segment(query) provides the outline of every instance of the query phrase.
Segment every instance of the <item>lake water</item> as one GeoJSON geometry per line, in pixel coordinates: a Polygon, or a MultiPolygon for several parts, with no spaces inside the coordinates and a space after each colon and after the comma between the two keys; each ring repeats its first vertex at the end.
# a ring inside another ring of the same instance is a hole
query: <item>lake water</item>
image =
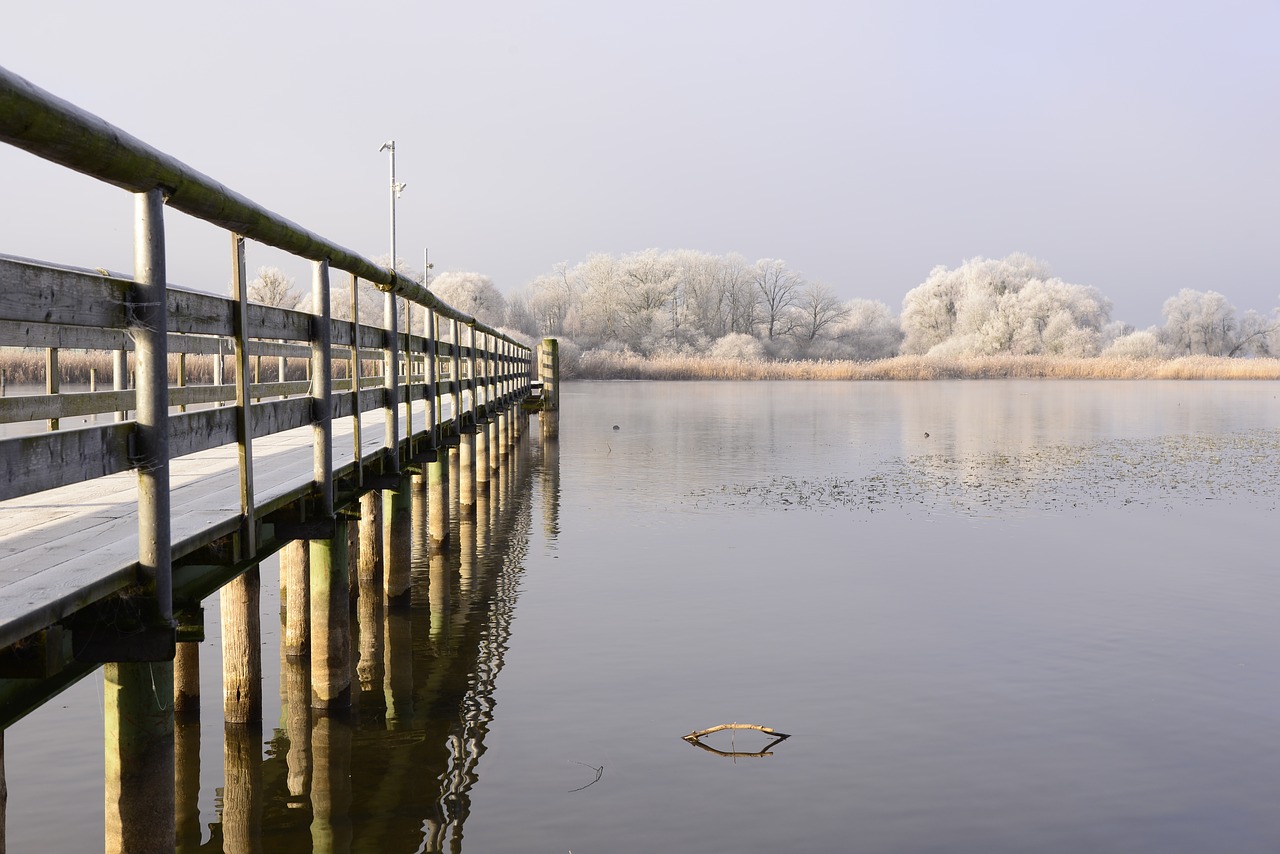
{"type": "MultiPolygon", "coordinates": [[[[357,708],[350,721],[315,721],[289,710],[297,673],[279,663],[275,568],[264,565],[266,720],[261,734],[221,723],[216,596],[208,602],[202,721],[179,728],[190,786],[179,817],[184,850],[261,850],[680,852],[1270,852],[1280,847],[1280,655],[1280,580],[1271,538],[1280,504],[1280,383],[963,381],[915,383],[566,383],[558,442],[543,446],[534,429],[516,467],[480,515],[497,525],[455,525],[462,552],[418,564],[412,610],[366,616],[357,708]],[[688,732],[730,722],[761,724],[792,735],[776,745],[758,731],[720,732],[705,739],[721,756],[680,739],[688,732]]],[[[9,851],[96,850],[103,844],[101,676],[84,681],[6,733],[9,851]]]]}

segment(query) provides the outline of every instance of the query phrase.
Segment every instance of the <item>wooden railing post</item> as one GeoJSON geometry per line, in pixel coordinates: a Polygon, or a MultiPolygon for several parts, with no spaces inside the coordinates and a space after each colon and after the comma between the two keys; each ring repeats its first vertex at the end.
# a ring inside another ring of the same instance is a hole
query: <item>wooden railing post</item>
{"type": "Polygon", "coordinates": [[[168,627],[173,623],[171,566],[167,342],[167,294],[162,192],[156,189],[135,195],[135,284],[131,331],[135,342],[137,385],[137,417],[135,458],[138,469],[139,523],[139,562],[141,578],[153,588],[158,621],[168,627]]]}
{"type": "Polygon", "coordinates": [[[311,374],[313,439],[313,473],[320,490],[318,513],[327,520],[334,516],[333,456],[332,441],[332,331],[329,282],[329,267],[327,261],[313,262],[312,305],[314,311],[312,337],[311,374]]]}
{"type": "Polygon", "coordinates": [[[252,447],[253,431],[249,374],[250,356],[248,330],[248,297],[244,238],[237,234],[232,234],[232,296],[235,301],[232,322],[234,342],[234,366],[236,386],[236,431],[238,451],[241,522],[239,557],[244,560],[256,553],[256,529],[252,447]]]}
{"type": "Polygon", "coordinates": [[[384,380],[387,395],[385,409],[385,429],[387,457],[383,470],[384,474],[399,473],[399,386],[398,371],[399,367],[397,321],[397,310],[394,293],[387,291],[384,296],[384,325],[385,329],[384,380]]]}
{"type": "Polygon", "coordinates": [[[353,441],[356,464],[356,482],[358,487],[363,487],[364,475],[361,429],[361,376],[359,306],[359,279],[355,274],[351,274],[350,279],[351,313],[353,341],[351,347],[351,366],[350,373],[352,388],[353,441]]]}
{"type": "MultiPolygon", "coordinates": [[[[59,394],[60,384],[59,348],[54,347],[46,349],[46,394],[53,395],[59,394]]],[[[59,429],[59,419],[53,418],[48,420],[48,430],[53,431],[59,429]]]]}

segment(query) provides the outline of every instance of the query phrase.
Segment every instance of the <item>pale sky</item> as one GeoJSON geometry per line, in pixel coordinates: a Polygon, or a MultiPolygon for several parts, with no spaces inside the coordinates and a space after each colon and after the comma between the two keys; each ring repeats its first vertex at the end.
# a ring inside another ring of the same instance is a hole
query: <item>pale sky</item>
{"type": "MultiPolygon", "coordinates": [[[[1280,306],[1276,251],[1280,246],[1280,2],[1032,2],[837,2],[537,0],[309,2],[43,0],[8,4],[0,34],[0,64],[317,233],[370,257],[388,252],[388,162],[379,145],[397,140],[397,178],[408,185],[397,207],[399,255],[418,268],[426,246],[437,269],[482,271],[509,293],[561,262],[659,247],[778,258],[846,298],[880,299],[893,307],[936,266],[1023,251],[1043,260],[1065,281],[1096,286],[1114,303],[1113,317],[1143,327],[1160,321],[1160,304],[1183,287],[1220,291],[1242,311],[1280,306]]],[[[128,272],[131,267],[131,200],[127,195],[0,144],[0,252],[128,272]]],[[[230,278],[228,237],[171,212],[169,274],[176,284],[223,292],[230,278]]],[[[249,265],[275,264],[306,282],[308,265],[256,249],[249,265]]]]}

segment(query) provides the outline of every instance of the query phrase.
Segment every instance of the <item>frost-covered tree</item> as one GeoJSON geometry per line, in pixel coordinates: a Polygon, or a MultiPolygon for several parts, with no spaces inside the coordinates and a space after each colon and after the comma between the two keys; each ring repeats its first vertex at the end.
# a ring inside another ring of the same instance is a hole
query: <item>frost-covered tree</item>
{"type": "Polygon", "coordinates": [[[710,357],[740,361],[760,361],[764,359],[765,353],[763,346],[754,336],[743,333],[729,333],[714,341],[707,352],[710,357]]]}
{"type": "Polygon", "coordinates": [[[1133,331],[1117,337],[1102,351],[1101,355],[1108,358],[1131,359],[1154,359],[1165,358],[1167,353],[1157,329],[1153,329],[1133,331]]]}
{"type": "Polygon", "coordinates": [[[476,272],[448,271],[437,275],[432,284],[431,290],[447,304],[459,311],[477,318],[487,324],[496,327],[505,323],[506,309],[506,299],[494,284],[490,277],[476,272]]]}
{"type": "Polygon", "coordinates": [[[278,268],[273,266],[264,266],[259,268],[257,276],[248,283],[247,294],[250,301],[264,305],[290,309],[297,308],[303,299],[302,290],[296,285],[295,281],[278,268]]]}
{"type": "Polygon", "coordinates": [[[903,336],[899,320],[883,302],[861,299],[854,299],[845,304],[846,314],[829,332],[834,348],[827,357],[865,361],[887,358],[897,355],[903,336]]]}
{"type": "Polygon", "coordinates": [[[1178,294],[1166,300],[1162,308],[1165,324],[1162,333],[1165,343],[1174,354],[1181,355],[1201,354],[1215,356],[1227,355],[1234,348],[1238,326],[1234,308],[1223,295],[1214,291],[1198,291],[1184,287],[1178,294]]]}
{"type": "Polygon", "coordinates": [[[1110,319],[1110,303],[1093,287],[1070,284],[1049,276],[1046,266],[1028,256],[1016,254],[998,260],[975,258],[952,270],[936,266],[924,283],[906,294],[901,321],[905,337],[901,351],[954,357],[1000,353],[1074,355],[1096,355],[1102,343],[1102,333],[1110,319]]]}

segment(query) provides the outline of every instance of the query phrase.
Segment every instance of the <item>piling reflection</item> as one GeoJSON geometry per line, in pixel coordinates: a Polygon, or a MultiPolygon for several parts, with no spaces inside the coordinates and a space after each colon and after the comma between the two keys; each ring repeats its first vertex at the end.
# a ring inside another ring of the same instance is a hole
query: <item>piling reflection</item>
{"type": "MultiPolygon", "coordinates": [[[[380,574],[357,569],[357,597],[352,607],[355,698],[350,713],[312,710],[312,672],[307,656],[279,654],[281,717],[262,750],[261,733],[250,724],[225,727],[225,784],[211,838],[201,845],[197,794],[179,785],[179,850],[272,851],[388,851],[461,852],[465,821],[472,810],[471,793],[479,778],[486,737],[495,714],[495,693],[511,631],[511,623],[535,514],[555,526],[558,507],[546,496],[548,454],[524,442],[505,455],[486,495],[477,495],[474,514],[450,513],[449,549],[433,549],[425,531],[429,523],[429,493],[415,494],[413,594],[404,605],[385,603],[380,574]]],[[[198,731],[180,734],[178,780],[198,780],[198,731]]]]}
{"type": "Polygon", "coordinates": [[[199,801],[200,787],[200,722],[198,717],[188,715],[177,717],[175,721],[175,799],[176,851],[180,854],[197,851],[200,846],[202,835],[199,801]]]}

